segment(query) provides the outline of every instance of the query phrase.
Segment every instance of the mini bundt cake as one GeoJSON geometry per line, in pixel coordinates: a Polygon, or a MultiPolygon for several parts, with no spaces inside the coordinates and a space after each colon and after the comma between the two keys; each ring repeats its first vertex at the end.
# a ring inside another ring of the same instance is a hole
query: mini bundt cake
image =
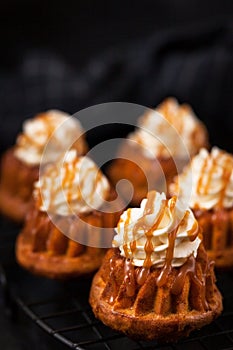
{"type": "MultiPolygon", "coordinates": [[[[179,105],[177,101],[173,98],[166,98],[154,111],[150,110],[140,117],[138,121],[138,126],[134,132],[128,135],[127,139],[123,142],[118,152],[117,157],[110,165],[108,171],[108,176],[115,186],[120,179],[127,179],[132,184],[134,191],[131,203],[137,206],[146,195],[149,190],[158,189],[166,190],[167,186],[176,174],[182,170],[185,164],[189,163],[189,155],[192,156],[198,152],[200,148],[208,146],[208,137],[206,128],[197,118],[192,110],[188,105],[184,104],[179,105]]],[[[122,189],[122,195],[128,198],[130,189],[125,181],[125,185],[122,189]]]]}
{"type": "Polygon", "coordinates": [[[83,130],[78,120],[72,118],[67,114],[63,112],[55,110],[51,110],[46,112],[38,114],[33,118],[25,121],[23,125],[23,131],[18,137],[16,141],[16,145],[6,151],[1,160],[0,189],[0,212],[17,222],[22,222],[28,210],[32,196],[33,184],[39,178],[39,170],[40,164],[45,164],[56,160],[65,151],[72,146],[81,156],[87,152],[87,146],[83,134],[83,130]],[[44,154],[45,145],[50,141],[45,153],[44,154]]]}
{"type": "Polygon", "coordinates": [[[215,262],[216,266],[224,268],[233,266],[233,156],[230,154],[214,146],[210,153],[205,149],[201,149],[199,154],[194,157],[191,162],[184,170],[174,181],[170,186],[170,193],[174,195],[179,195],[192,209],[199,223],[203,229],[203,241],[208,254],[215,262]]]}
{"type": "Polygon", "coordinates": [[[89,274],[96,270],[100,265],[113,236],[113,227],[115,227],[120,215],[121,203],[115,192],[110,186],[107,179],[100,171],[92,160],[87,157],[77,157],[77,150],[70,150],[62,163],[51,164],[46,166],[38,181],[35,185],[34,196],[34,201],[26,218],[24,226],[17,239],[16,246],[16,256],[20,265],[34,273],[53,278],[67,278],[89,274]]]}
{"type": "Polygon", "coordinates": [[[191,210],[185,210],[174,196],[168,201],[164,194],[153,191],[141,202],[140,208],[129,209],[122,214],[116,230],[117,234],[113,241],[113,248],[108,251],[101,267],[93,279],[89,300],[95,315],[105,324],[135,339],[146,340],[156,339],[161,342],[175,341],[183,336],[187,336],[192,330],[197,329],[209,323],[222,312],[222,297],[215,284],[214,265],[208,258],[201,240],[201,233],[197,222],[191,210]]]}

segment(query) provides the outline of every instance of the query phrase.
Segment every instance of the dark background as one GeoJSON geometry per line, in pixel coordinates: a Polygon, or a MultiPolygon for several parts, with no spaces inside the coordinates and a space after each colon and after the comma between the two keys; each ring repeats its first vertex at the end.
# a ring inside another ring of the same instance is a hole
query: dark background
{"type": "Polygon", "coordinates": [[[0,66],[0,152],[14,142],[16,134],[20,129],[23,120],[42,110],[50,108],[59,108],[71,113],[76,112],[82,108],[101,102],[120,101],[134,102],[151,107],[156,105],[165,97],[171,95],[177,97],[180,102],[189,102],[199,117],[206,123],[210,133],[212,143],[233,151],[231,143],[233,128],[232,116],[233,112],[232,92],[233,70],[232,50],[233,44],[233,4],[232,0],[212,1],[191,0],[103,1],[78,0],[58,1],[30,1],[2,0],[0,7],[0,41],[1,45],[0,66]]]}
{"type": "MultiPolygon", "coordinates": [[[[182,102],[189,102],[200,119],[205,122],[210,133],[211,143],[233,152],[233,101],[232,97],[233,69],[232,51],[233,47],[233,2],[229,0],[196,1],[190,0],[104,1],[76,0],[50,1],[2,0],[0,6],[0,152],[13,144],[24,120],[38,112],[50,108],[60,108],[72,114],[83,108],[102,102],[121,101],[139,103],[150,107],[155,106],[166,96],[175,96],[182,102]]],[[[3,312],[0,311],[0,348],[9,349],[28,349],[33,344],[34,348],[44,349],[43,337],[39,337],[29,328],[12,323],[4,318],[3,312]]],[[[0,288],[0,309],[4,308],[2,302],[0,288]]]]}

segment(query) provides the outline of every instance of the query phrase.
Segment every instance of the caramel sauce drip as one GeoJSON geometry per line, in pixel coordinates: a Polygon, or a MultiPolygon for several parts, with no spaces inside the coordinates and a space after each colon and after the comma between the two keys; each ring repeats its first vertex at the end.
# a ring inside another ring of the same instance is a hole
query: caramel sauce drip
{"type": "MultiPolygon", "coordinates": [[[[170,274],[172,267],[173,254],[174,250],[176,235],[179,228],[178,224],[177,227],[169,233],[168,234],[168,246],[166,254],[165,263],[158,277],[156,282],[158,287],[159,287],[165,284],[167,280],[169,274],[170,274]]],[[[169,208],[172,214],[174,211],[177,199],[176,197],[172,197],[169,203],[169,208]]]]}
{"type": "MultiPolygon", "coordinates": [[[[139,285],[143,285],[149,275],[152,264],[151,256],[154,251],[153,240],[153,232],[156,230],[166,214],[166,208],[168,205],[171,214],[174,214],[177,198],[173,197],[169,200],[163,200],[162,204],[156,220],[152,226],[146,223],[145,216],[153,213],[153,206],[156,196],[156,192],[154,191],[148,193],[148,200],[144,210],[143,216],[138,221],[133,230],[133,240],[129,245],[124,243],[123,247],[126,258],[125,263],[125,276],[124,281],[126,285],[126,294],[131,297],[135,294],[136,286],[139,285]],[[146,242],[144,247],[146,256],[143,266],[140,268],[135,268],[131,261],[134,255],[136,248],[136,235],[139,230],[144,230],[146,237],[146,242]]],[[[172,264],[174,253],[175,242],[178,230],[188,218],[189,211],[186,211],[182,219],[170,233],[168,233],[168,247],[166,253],[165,263],[161,270],[159,275],[156,280],[157,287],[161,287],[165,284],[172,269],[172,264]]],[[[180,292],[184,283],[186,275],[190,273],[195,283],[201,283],[197,277],[195,270],[195,257],[190,257],[181,269],[172,289],[175,294],[180,292]]],[[[131,216],[131,209],[128,209],[124,229],[124,242],[128,242],[128,233],[131,216]]],[[[188,232],[188,234],[190,241],[194,241],[198,235],[199,231],[198,223],[195,220],[193,227],[188,232]]]]}
{"type": "Polygon", "coordinates": [[[134,266],[129,258],[125,260],[124,275],[125,273],[124,281],[126,288],[126,292],[127,296],[132,297],[134,296],[136,289],[135,271],[134,266]]]}
{"type": "Polygon", "coordinates": [[[146,255],[146,257],[143,266],[144,267],[149,269],[152,265],[151,256],[154,250],[154,248],[152,240],[153,236],[153,232],[157,229],[165,214],[166,200],[164,200],[161,206],[159,214],[157,219],[151,228],[145,221],[145,216],[150,214],[154,211],[153,204],[154,203],[156,196],[156,191],[153,191],[149,193],[147,203],[144,210],[144,214],[141,219],[140,218],[135,226],[134,225],[133,232],[133,236],[135,237],[138,231],[138,230],[142,229],[145,233],[146,237],[146,242],[144,247],[146,255]]]}
{"type": "Polygon", "coordinates": [[[203,271],[203,278],[201,281],[198,277],[196,271],[196,261],[195,256],[191,255],[186,262],[180,269],[180,271],[177,276],[174,282],[172,287],[171,292],[176,295],[180,294],[184,285],[186,277],[189,274],[191,278],[192,282],[199,286],[200,290],[200,294],[202,302],[203,307],[206,311],[210,308],[206,299],[206,279],[207,273],[211,267],[213,263],[213,261],[207,262],[206,264],[205,271],[203,271]]]}
{"type": "Polygon", "coordinates": [[[70,163],[65,163],[63,164],[65,172],[65,174],[62,183],[62,189],[66,187],[67,187],[67,200],[68,204],[70,204],[72,200],[72,195],[73,183],[75,176],[75,170],[76,162],[74,161],[70,163]]]}
{"type": "Polygon", "coordinates": [[[113,255],[110,259],[109,263],[110,267],[110,273],[109,277],[111,282],[111,288],[112,292],[109,298],[109,303],[112,304],[113,304],[115,299],[117,295],[117,286],[114,274],[114,270],[116,266],[116,264],[117,256],[113,255]]]}
{"type": "Polygon", "coordinates": [[[215,157],[211,156],[211,160],[212,160],[210,169],[206,170],[208,171],[207,179],[204,185],[205,173],[205,171],[208,164],[208,158],[206,157],[201,168],[196,190],[198,195],[199,194],[204,194],[204,195],[208,194],[211,181],[215,172],[217,167],[219,166],[219,162],[222,157],[223,161],[223,164],[221,165],[223,170],[221,181],[223,182],[222,188],[220,192],[219,199],[217,205],[217,207],[222,207],[226,191],[227,186],[229,182],[232,173],[233,167],[233,162],[232,157],[228,156],[226,152],[220,151],[215,157]],[[225,155],[225,160],[224,158],[225,155]]]}
{"type": "MultiPolygon", "coordinates": [[[[197,237],[199,233],[199,225],[197,220],[195,220],[192,228],[188,230],[187,231],[188,236],[191,242],[193,242],[197,237]]],[[[190,215],[190,212],[188,211],[186,211],[184,216],[180,223],[180,227],[182,225],[185,220],[187,220],[189,215],[190,215]]]]}
{"type": "MultiPolygon", "coordinates": [[[[131,209],[128,209],[127,212],[127,217],[125,221],[124,230],[123,242],[127,242],[128,240],[128,235],[129,227],[128,227],[130,222],[131,216],[131,209]]],[[[123,245],[123,247],[126,259],[130,258],[131,254],[130,253],[130,249],[129,251],[127,243],[123,245]]]]}
{"type": "Polygon", "coordinates": [[[227,186],[229,182],[232,172],[233,168],[233,164],[229,162],[229,164],[227,159],[226,158],[225,167],[225,171],[223,173],[223,187],[220,193],[220,197],[218,205],[218,207],[223,207],[223,203],[226,191],[227,186]]]}
{"type": "MultiPolygon", "coordinates": [[[[86,176],[85,175],[81,180],[79,177],[79,184],[76,188],[75,190],[77,191],[77,198],[80,199],[82,198],[82,194],[81,190],[84,186],[85,180],[86,182],[86,178],[88,175],[88,173],[93,169],[88,169],[86,176]]],[[[77,169],[77,172],[79,172],[79,169],[77,169]]],[[[77,163],[77,160],[76,161],[77,163]]]]}
{"type": "MultiPolygon", "coordinates": [[[[168,98],[157,107],[157,111],[162,114],[162,115],[168,122],[168,123],[172,125],[170,127],[174,126],[176,130],[179,135],[183,135],[184,130],[185,120],[184,120],[187,114],[192,114],[192,110],[190,109],[188,105],[183,104],[179,105],[175,99],[171,98],[168,98]]],[[[177,151],[177,146],[178,146],[175,142],[174,147],[175,147],[174,152],[175,154],[177,151]]],[[[165,124],[160,132],[165,132],[164,127],[167,128],[166,124],[165,124]]],[[[165,146],[161,144],[160,149],[161,152],[165,147],[165,146]]]]}
{"type": "MultiPolygon", "coordinates": [[[[99,183],[101,182],[102,174],[100,170],[98,170],[97,173],[95,180],[93,183],[92,191],[91,192],[90,199],[92,202],[93,198],[93,197],[95,193],[99,183]]],[[[89,172],[94,171],[95,171],[95,168],[94,167],[89,169],[88,168],[89,172]]]]}
{"type": "Polygon", "coordinates": [[[143,285],[145,282],[150,272],[150,268],[146,267],[141,267],[136,270],[136,280],[138,285],[143,285]]]}
{"type": "Polygon", "coordinates": [[[136,249],[136,240],[132,240],[134,241],[130,242],[130,248],[132,255],[133,257],[134,255],[134,253],[136,249]]]}
{"type": "Polygon", "coordinates": [[[154,250],[153,242],[152,241],[153,235],[153,231],[151,230],[149,230],[146,234],[147,239],[144,247],[146,255],[146,256],[143,267],[144,266],[146,268],[150,268],[152,264],[151,257],[152,254],[154,250]]]}
{"type": "Polygon", "coordinates": [[[158,277],[156,282],[158,287],[159,287],[163,286],[166,282],[169,275],[171,271],[172,267],[173,254],[175,242],[176,234],[178,229],[178,225],[175,229],[169,233],[168,237],[168,241],[169,241],[167,250],[166,255],[165,263],[158,277]]]}
{"type": "MultiPolygon", "coordinates": [[[[66,196],[67,203],[71,205],[73,192],[76,191],[76,196],[78,200],[82,200],[82,190],[86,184],[86,180],[89,173],[96,170],[95,166],[88,168],[81,180],[79,177],[79,184],[74,189],[74,183],[75,177],[79,170],[75,168],[82,159],[77,157],[71,162],[63,162],[62,166],[64,170],[64,176],[61,183],[61,187],[60,187],[55,191],[56,186],[56,182],[60,176],[60,169],[58,166],[54,171],[54,168],[48,168],[45,174],[45,177],[49,177],[53,180],[50,186],[50,211],[53,211],[55,207],[55,202],[56,196],[58,191],[64,191],[64,195],[66,196]]],[[[101,180],[102,175],[99,170],[95,179],[92,184],[87,185],[92,186],[89,198],[85,198],[87,203],[92,200],[92,198],[96,191],[98,185],[101,180]]],[[[37,204],[39,208],[42,204],[42,195],[39,189],[37,192],[37,204]]]]}
{"type": "MultiPolygon", "coordinates": [[[[56,127],[52,121],[48,116],[47,113],[40,113],[31,120],[40,121],[44,124],[44,128],[43,131],[40,131],[40,134],[37,130],[37,134],[38,136],[42,135],[46,135],[47,139],[49,139],[53,133],[56,127]]],[[[43,147],[45,146],[38,143],[36,138],[35,137],[31,137],[28,135],[24,133],[21,133],[19,136],[17,144],[19,145],[17,146],[24,146],[30,143],[31,144],[41,149],[45,148],[43,147]]]]}
{"type": "MultiPolygon", "coordinates": [[[[206,168],[208,159],[206,157],[202,165],[199,178],[198,181],[196,190],[197,192],[197,194],[201,194],[203,186],[203,181],[204,177],[205,169],[206,168]]],[[[207,190],[206,186],[205,188],[205,192],[207,190]]]]}
{"type": "MultiPolygon", "coordinates": [[[[49,167],[46,172],[45,176],[50,176],[52,180],[51,187],[50,196],[50,200],[51,206],[48,211],[52,212],[56,194],[54,190],[53,189],[55,186],[57,180],[57,176],[50,175],[51,170],[49,167]]],[[[36,193],[36,204],[38,209],[40,209],[43,204],[43,185],[42,183],[42,188],[37,188],[36,193]]]]}
{"type": "Polygon", "coordinates": [[[198,285],[202,288],[204,287],[203,283],[198,278],[196,272],[196,261],[194,256],[192,254],[187,260],[185,264],[180,268],[180,271],[177,276],[173,284],[171,292],[176,295],[180,294],[182,290],[187,275],[190,274],[192,281],[198,285]]]}
{"type": "MultiPolygon", "coordinates": [[[[167,200],[164,200],[161,206],[157,219],[151,228],[145,221],[145,216],[153,212],[154,208],[152,207],[156,197],[156,191],[153,191],[148,194],[148,200],[144,210],[144,215],[140,218],[136,224],[133,229],[133,238],[135,238],[139,230],[143,230],[145,233],[147,239],[144,247],[146,256],[142,269],[137,273],[136,279],[138,284],[142,285],[146,279],[149,273],[152,263],[151,256],[154,250],[152,239],[154,230],[156,230],[163,218],[165,214],[165,209],[168,202],[167,200]]],[[[134,239],[130,244],[129,249],[127,244],[124,244],[123,247],[126,258],[125,277],[125,283],[131,280],[129,290],[127,291],[132,297],[133,289],[136,285],[135,282],[135,278],[131,278],[134,273],[134,267],[131,262],[129,263],[127,259],[132,258],[134,251],[136,248],[136,240],[134,239]]],[[[128,226],[130,221],[131,213],[131,208],[127,212],[127,216],[124,228],[124,242],[127,242],[128,236],[128,226]]],[[[172,213],[174,209],[176,202],[176,197],[174,196],[170,202],[170,209],[172,213]]],[[[173,257],[173,249],[171,249],[171,253],[169,253],[170,265],[173,257]]],[[[174,236],[174,242],[176,235],[176,230],[174,236]]]]}
{"type": "Polygon", "coordinates": [[[36,204],[37,208],[40,208],[41,207],[43,203],[42,194],[39,188],[38,190],[37,188],[36,193],[36,204]]]}

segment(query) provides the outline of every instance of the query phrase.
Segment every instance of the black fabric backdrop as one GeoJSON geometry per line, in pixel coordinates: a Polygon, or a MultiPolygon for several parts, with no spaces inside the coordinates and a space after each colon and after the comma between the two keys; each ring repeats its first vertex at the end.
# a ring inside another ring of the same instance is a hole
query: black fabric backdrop
{"type": "MultiPolygon", "coordinates": [[[[152,107],[156,105],[166,96],[176,96],[180,102],[189,102],[199,117],[205,122],[209,130],[212,143],[233,152],[233,101],[232,96],[233,74],[233,51],[232,1],[158,1],[156,8],[153,1],[143,2],[128,2],[118,1],[110,7],[109,2],[74,1],[70,2],[72,6],[64,6],[64,2],[20,1],[5,0],[1,2],[0,21],[1,52],[0,59],[0,153],[14,143],[17,134],[21,128],[22,121],[40,111],[50,108],[59,108],[72,113],[91,105],[104,102],[117,101],[133,102],[152,107]]],[[[0,312],[0,347],[6,349],[30,349],[33,343],[34,349],[47,349],[42,337],[30,327],[9,323],[0,312]]],[[[3,309],[0,292],[0,308],[3,309]]]]}
{"type": "Polygon", "coordinates": [[[227,17],[217,19],[211,18],[201,22],[195,22],[172,28],[156,29],[155,33],[145,34],[143,38],[135,38],[126,43],[112,46],[93,56],[88,57],[87,64],[81,61],[75,65],[73,61],[61,51],[58,54],[54,47],[59,44],[59,38],[50,47],[41,45],[23,48],[22,42],[13,63],[11,54],[9,58],[9,64],[1,64],[0,69],[0,152],[14,142],[16,135],[19,131],[23,120],[42,110],[50,108],[59,108],[72,113],[94,104],[113,101],[124,101],[137,103],[152,107],[156,105],[166,96],[176,96],[180,102],[187,102],[191,104],[199,118],[205,122],[210,132],[211,142],[232,152],[233,112],[232,85],[233,81],[233,22],[227,17]]]}

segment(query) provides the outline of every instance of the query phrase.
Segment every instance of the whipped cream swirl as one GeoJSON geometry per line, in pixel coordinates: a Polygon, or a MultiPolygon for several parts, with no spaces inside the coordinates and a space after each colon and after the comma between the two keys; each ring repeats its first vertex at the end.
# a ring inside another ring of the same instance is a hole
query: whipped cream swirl
{"type": "Polygon", "coordinates": [[[191,163],[176,179],[174,183],[170,185],[170,192],[179,196],[194,209],[205,209],[207,210],[218,207],[231,208],[233,205],[233,156],[230,154],[216,147],[213,147],[210,153],[205,149],[201,149],[199,153],[193,158],[191,163]],[[189,187],[192,182],[192,186],[191,197],[189,187]],[[188,194],[190,198],[187,197],[188,194]]]}
{"type": "Polygon", "coordinates": [[[130,259],[133,265],[140,267],[149,267],[153,265],[157,267],[163,267],[168,256],[167,251],[171,248],[170,235],[174,236],[171,266],[176,267],[183,265],[192,254],[196,257],[198,248],[201,241],[198,236],[199,230],[198,224],[191,210],[184,210],[179,204],[175,196],[167,200],[165,194],[151,191],[146,198],[142,200],[140,208],[133,208],[129,209],[122,214],[120,220],[116,229],[117,235],[115,235],[113,242],[113,247],[119,247],[122,256],[130,259]]]}
{"type": "Polygon", "coordinates": [[[46,211],[52,214],[56,214],[65,216],[72,215],[76,215],[82,213],[87,213],[99,209],[106,199],[109,192],[109,184],[107,179],[98,168],[96,164],[88,157],[78,157],[76,150],[72,149],[65,154],[57,163],[47,165],[40,176],[39,181],[35,183],[34,197],[35,197],[38,208],[42,211],[46,211]]]}
{"type": "Polygon", "coordinates": [[[143,152],[148,158],[158,157],[159,156],[167,158],[174,156],[179,157],[187,157],[188,152],[191,155],[196,154],[200,148],[206,146],[207,140],[207,132],[204,126],[196,116],[193,111],[188,105],[184,104],[179,105],[177,101],[173,98],[168,98],[153,111],[149,111],[140,117],[138,123],[138,129],[129,135],[128,139],[134,141],[142,146],[143,152]]]}
{"type": "MultiPolygon", "coordinates": [[[[26,120],[23,125],[23,131],[17,138],[15,150],[15,156],[28,165],[38,165],[42,163],[46,163],[57,160],[60,155],[72,146],[73,143],[78,140],[79,144],[83,142],[82,136],[83,132],[83,128],[78,120],[63,112],[56,110],[50,110],[46,112],[38,114],[34,118],[26,120]],[[49,140],[49,145],[44,152],[46,146],[49,140]]],[[[86,147],[80,145],[81,152],[86,147]]]]}

